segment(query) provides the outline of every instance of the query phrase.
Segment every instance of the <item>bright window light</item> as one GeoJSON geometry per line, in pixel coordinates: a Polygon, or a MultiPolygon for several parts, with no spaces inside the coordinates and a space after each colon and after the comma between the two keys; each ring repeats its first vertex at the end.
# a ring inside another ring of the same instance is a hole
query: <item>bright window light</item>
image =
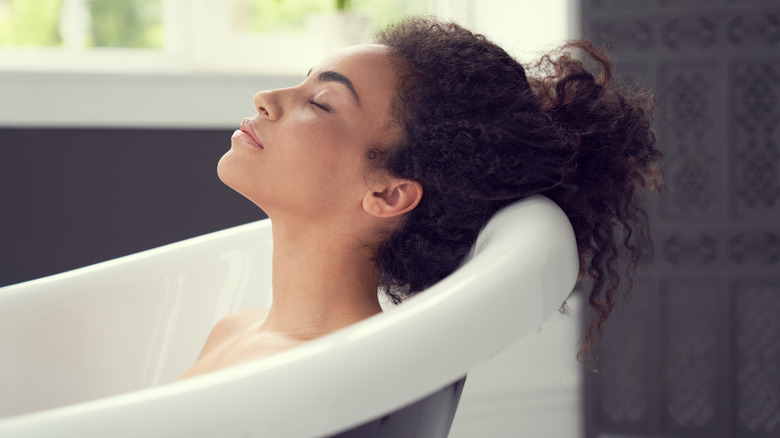
{"type": "Polygon", "coordinates": [[[416,0],[351,0],[347,13],[336,10],[337,0],[38,0],[0,0],[0,70],[37,70],[147,72],[194,72],[301,74],[319,59],[340,46],[365,42],[375,30],[404,15],[428,13],[427,3],[416,0]]]}

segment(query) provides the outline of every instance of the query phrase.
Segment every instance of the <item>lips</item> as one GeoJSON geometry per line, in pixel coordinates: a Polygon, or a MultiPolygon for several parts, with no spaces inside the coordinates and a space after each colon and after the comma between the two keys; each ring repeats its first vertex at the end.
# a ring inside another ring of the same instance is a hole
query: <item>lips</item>
{"type": "Polygon", "coordinates": [[[248,118],[246,118],[241,121],[240,129],[233,134],[233,138],[237,139],[243,142],[261,149],[265,149],[259,140],[255,130],[252,121],[248,118]]]}

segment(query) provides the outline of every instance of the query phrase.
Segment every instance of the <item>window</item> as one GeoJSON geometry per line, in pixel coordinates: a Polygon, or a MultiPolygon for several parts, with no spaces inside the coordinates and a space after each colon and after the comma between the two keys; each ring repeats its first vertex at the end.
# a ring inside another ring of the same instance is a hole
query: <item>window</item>
{"type": "Polygon", "coordinates": [[[363,42],[376,29],[405,14],[425,14],[428,3],[415,0],[257,0],[42,0],[34,2],[23,0],[0,0],[0,70],[57,70],[142,72],[191,71],[245,73],[302,74],[314,62],[338,46],[363,42]],[[346,3],[350,8],[348,13],[336,13],[336,3],[346,3]]]}
{"type": "Polygon", "coordinates": [[[0,46],[33,47],[60,47],[74,49],[93,47],[162,48],[162,0],[135,0],[131,1],[113,0],[42,0],[35,2],[16,0],[0,0],[0,46]]]}

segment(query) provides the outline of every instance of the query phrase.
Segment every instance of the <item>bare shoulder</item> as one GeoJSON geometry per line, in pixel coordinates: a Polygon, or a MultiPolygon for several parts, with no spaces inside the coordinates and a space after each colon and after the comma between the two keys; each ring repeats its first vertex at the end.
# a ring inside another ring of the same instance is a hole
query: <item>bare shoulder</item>
{"type": "Polygon", "coordinates": [[[240,362],[244,353],[239,347],[237,356],[234,349],[233,355],[225,354],[238,344],[241,337],[252,327],[263,323],[268,313],[268,309],[249,309],[230,314],[219,320],[212,330],[195,364],[186,371],[179,379],[180,380],[206,373],[222,368],[227,365],[240,362]]]}
{"type": "Polygon", "coordinates": [[[209,352],[234,339],[244,332],[252,325],[262,323],[265,319],[269,309],[245,309],[225,316],[216,323],[209,336],[200,355],[202,357],[209,352]]]}
{"type": "Polygon", "coordinates": [[[225,330],[246,328],[248,326],[252,324],[264,321],[268,313],[268,309],[245,309],[227,315],[218,321],[214,328],[215,331],[218,328],[225,330]]]}

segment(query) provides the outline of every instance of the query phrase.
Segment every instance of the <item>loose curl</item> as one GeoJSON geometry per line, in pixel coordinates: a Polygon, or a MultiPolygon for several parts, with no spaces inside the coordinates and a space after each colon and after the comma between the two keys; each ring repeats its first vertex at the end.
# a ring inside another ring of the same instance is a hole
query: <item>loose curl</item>
{"type": "Polygon", "coordinates": [[[661,157],[651,129],[653,98],[644,92],[618,88],[612,84],[613,67],[604,53],[586,41],[573,41],[533,66],[537,76],[527,77],[525,69],[498,45],[455,24],[414,17],[391,26],[377,36],[377,42],[390,47],[402,73],[394,117],[404,129],[399,141],[381,154],[383,167],[395,175],[418,181],[424,189],[423,199],[376,252],[383,290],[397,303],[409,294],[427,288],[454,271],[469,251],[479,232],[494,213],[514,201],[535,194],[547,195],[565,211],[574,228],[580,259],[580,279],[591,278],[588,302],[595,312],[579,355],[581,360],[601,335],[602,327],[613,308],[617,293],[631,289],[632,275],[646,247],[651,251],[647,217],[638,200],[638,188],[662,188],[658,163],[661,157]],[[580,52],[595,64],[599,74],[595,76],[573,52],[580,52]],[[618,268],[621,251],[629,255],[624,273],[618,268]]]}

